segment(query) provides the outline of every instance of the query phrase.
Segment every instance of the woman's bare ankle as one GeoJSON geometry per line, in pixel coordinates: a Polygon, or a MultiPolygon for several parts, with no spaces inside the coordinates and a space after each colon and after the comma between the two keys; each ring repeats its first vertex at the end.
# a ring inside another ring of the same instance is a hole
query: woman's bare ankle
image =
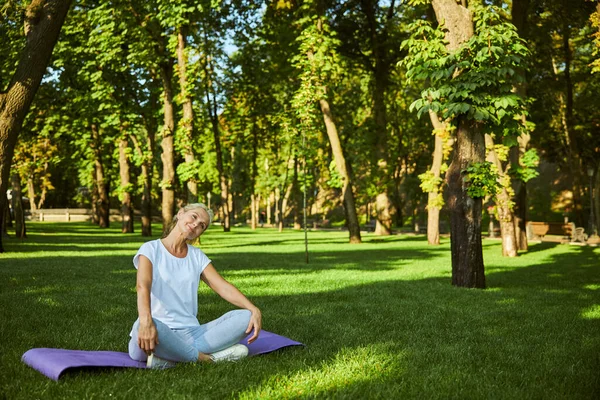
{"type": "Polygon", "coordinates": [[[198,354],[198,361],[201,362],[212,362],[212,357],[211,359],[210,355],[200,352],[198,354]]]}

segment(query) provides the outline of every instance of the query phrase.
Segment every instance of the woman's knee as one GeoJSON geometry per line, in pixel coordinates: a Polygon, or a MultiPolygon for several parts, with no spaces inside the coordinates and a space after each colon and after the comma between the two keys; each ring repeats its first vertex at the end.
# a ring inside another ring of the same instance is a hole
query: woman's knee
{"type": "Polygon", "coordinates": [[[247,325],[250,321],[251,316],[252,314],[249,310],[245,309],[239,309],[241,310],[237,310],[233,311],[237,313],[236,318],[238,318],[244,323],[247,325]]]}

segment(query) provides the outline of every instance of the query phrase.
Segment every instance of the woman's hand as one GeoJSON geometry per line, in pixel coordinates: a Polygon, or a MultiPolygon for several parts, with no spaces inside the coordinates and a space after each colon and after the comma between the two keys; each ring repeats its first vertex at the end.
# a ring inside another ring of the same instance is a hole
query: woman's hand
{"type": "Polygon", "coordinates": [[[138,332],[138,345],[146,354],[150,355],[154,351],[155,347],[159,344],[157,331],[154,322],[150,319],[149,321],[145,322],[140,321],[138,332]]]}
{"type": "Polygon", "coordinates": [[[248,340],[248,345],[255,341],[258,337],[262,326],[262,317],[261,312],[258,308],[254,307],[254,308],[250,309],[251,313],[252,313],[249,324],[246,330],[246,334],[248,334],[254,330],[253,334],[248,340]]]}

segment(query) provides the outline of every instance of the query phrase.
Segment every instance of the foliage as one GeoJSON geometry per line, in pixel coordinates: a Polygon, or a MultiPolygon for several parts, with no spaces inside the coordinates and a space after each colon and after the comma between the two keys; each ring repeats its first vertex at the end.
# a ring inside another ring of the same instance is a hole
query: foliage
{"type": "Polygon", "coordinates": [[[513,92],[513,85],[523,80],[522,75],[516,72],[525,67],[525,61],[529,54],[526,44],[518,35],[513,25],[503,21],[497,8],[490,6],[474,6],[475,34],[455,51],[450,53],[446,49],[442,27],[435,29],[427,22],[422,20],[414,22],[410,27],[412,33],[411,38],[404,41],[401,47],[409,52],[402,64],[407,67],[407,77],[410,81],[428,78],[432,86],[421,93],[421,99],[415,101],[411,106],[411,110],[416,110],[419,116],[431,109],[446,119],[462,115],[477,121],[487,122],[488,130],[500,126],[504,129],[511,128],[514,135],[521,131],[519,117],[525,113],[524,100],[513,92]]]}
{"type": "Polygon", "coordinates": [[[468,195],[472,198],[484,198],[487,196],[494,196],[499,192],[502,185],[499,181],[499,176],[495,165],[489,162],[476,162],[478,163],[473,163],[461,172],[465,175],[463,178],[466,184],[466,190],[468,195]]]}
{"type": "Polygon", "coordinates": [[[600,56],[599,58],[600,52],[600,11],[597,11],[590,16],[590,20],[591,24],[596,30],[593,35],[595,47],[594,51],[594,55],[598,57],[591,63],[592,72],[600,72],[600,56]]]}
{"type": "Polygon", "coordinates": [[[537,168],[539,165],[540,159],[538,153],[536,149],[529,149],[521,156],[519,165],[513,164],[510,169],[509,173],[513,178],[518,179],[524,182],[527,182],[539,175],[537,168]]]}
{"type": "Polygon", "coordinates": [[[337,169],[335,160],[332,160],[329,165],[329,178],[326,182],[330,187],[339,189],[343,187],[343,178],[339,173],[337,169]]]}

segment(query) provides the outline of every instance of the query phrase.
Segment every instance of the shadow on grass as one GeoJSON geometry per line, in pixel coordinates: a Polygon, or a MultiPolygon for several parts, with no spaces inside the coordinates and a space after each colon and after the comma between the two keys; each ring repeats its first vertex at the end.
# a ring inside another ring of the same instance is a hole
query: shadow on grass
{"type": "MultiPolygon", "coordinates": [[[[179,383],[181,397],[193,389],[198,381],[212,382],[209,398],[223,398],[235,393],[253,398],[295,397],[294,393],[320,397],[389,398],[421,398],[498,397],[498,387],[502,388],[501,398],[521,398],[543,393],[565,394],[572,398],[591,398],[597,391],[597,358],[595,351],[600,344],[598,320],[582,318],[580,311],[598,303],[575,283],[564,293],[546,293],[536,296],[518,286],[519,276],[510,270],[505,277],[515,283],[511,292],[456,289],[450,286],[448,280],[437,278],[412,281],[392,281],[357,285],[327,292],[280,296],[257,296],[252,299],[263,309],[265,328],[307,344],[306,349],[291,349],[230,365],[203,367],[185,365],[169,371],[139,371],[66,374],[67,385],[53,387],[59,393],[108,393],[104,385],[125,391],[131,386],[142,385],[151,389],[151,398],[168,397],[174,379],[179,383]]],[[[72,303],[54,307],[39,307],[39,294],[16,297],[18,308],[30,322],[11,333],[8,349],[14,360],[30,347],[56,347],[126,351],[126,335],[135,316],[135,296],[123,288],[131,283],[119,277],[105,280],[104,292],[94,288],[86,293],[66,283],[56,295],[72,298],[72,303]]],[[[201,321],[211,320],[232,307],[208,294],[199,295],[201,321]]],[[[21,365],[15,375],[35,395],[41,377],[21,365]]],[[[547,278],[546,286],[555,283],[547,278]]]]}
{"type": "MultiPolygon", "coordinates": [[[[140,392],[130,393],[131,388],[144,388],[150,398],[184,397],[201,390],[206,398],[243,397],[297,398],[306,397],[391,398],[525,398],[594,398],[598,393],[600,315],[593,311],[600,303],[599,249],[579,248],[574,252],[556,254],[548,246],[548,257],[531,265],[507,265],[497,260],[490,264],[495,272],[488,274],[489,291],[452,288],[449,278],[404,279],[403,275],[380,282],[361,282],[357,273],[357,284],[340,288],[335,282],[319,282],[319,273],[325,270],[356,270],[382,273],[410,265],[412,260],[431,262],[438,257],[450,258],[446,247],[400,248],[396,249],[361,246],[360,252],[330,249],[314,252],[312,264],[303,263],[303,252],[223,252],[213,256],[223,274],[241,272],[235,278],[265,274],[266,279],[255,284],[273,284],[269,276],[289,277],[289,285],[298,285],[309,277],[316,282],[314,292],[252,296],[252,300],[263,310],[266,329],[305,343],[306,349],[291,349],[232,365],[216,365],[199,369],[197,365],[186,365],[167,371],[134,371],[68,374],[65,385],[51,383],[17,361],[31,347],[56,347],[77,349],[126,351],[129,329],[136,316],[133,268],[130,256],[64,257],[58,265],[43,257],[29,257],[25,265],[0,268],[0,318],[11,323],[0,325],[0,335],[6,339],[0,358],[4,367],[0,375],[7,397],[24,390],[28,397],[80,397],[85,393],[104,398],[115,391],[134,399],[140,392]]],[[[206,291],[199,293],[199,317],[202,322],[218,317],[232,307],[206,291]]]]}

